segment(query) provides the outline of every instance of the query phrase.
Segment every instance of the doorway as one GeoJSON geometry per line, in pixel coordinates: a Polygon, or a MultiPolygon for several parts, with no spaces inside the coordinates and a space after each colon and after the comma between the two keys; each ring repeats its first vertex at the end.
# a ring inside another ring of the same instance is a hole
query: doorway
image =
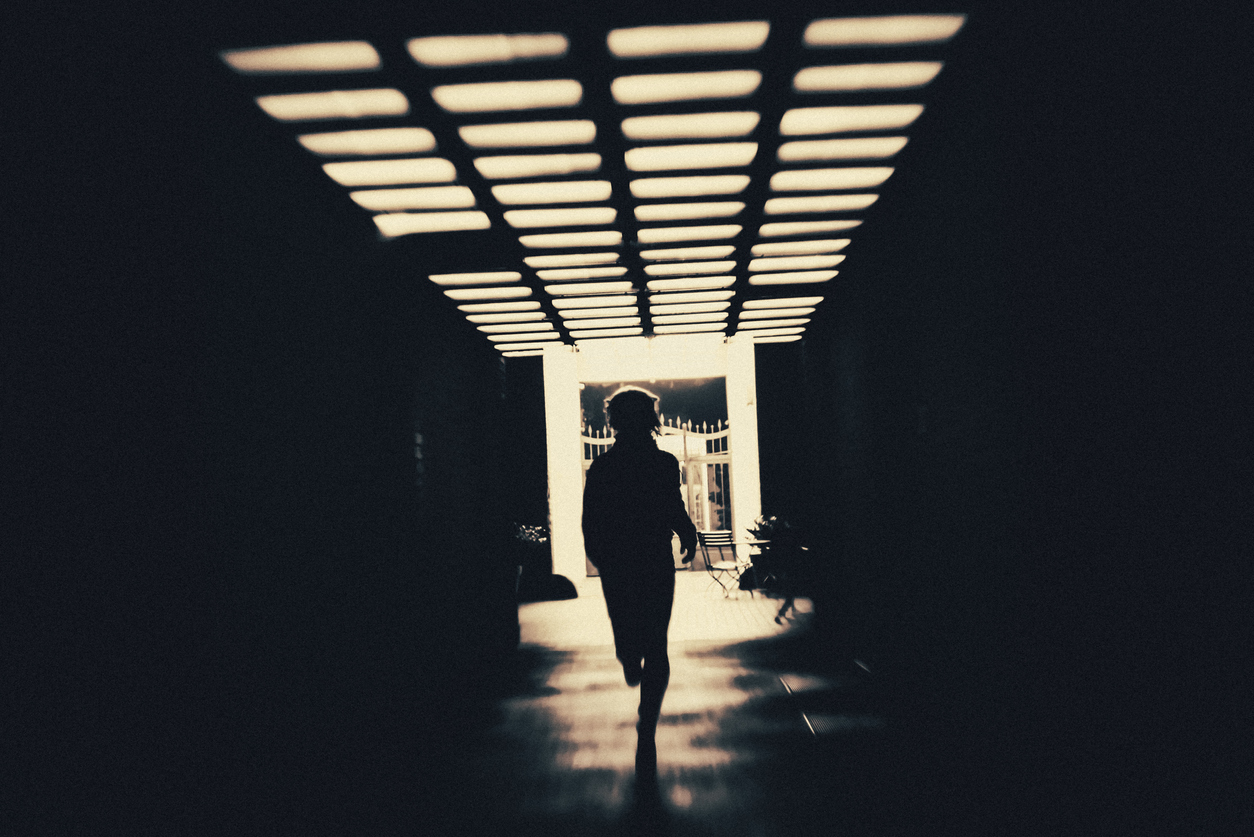
{"type": "MultiPolygon", "coordinates": [[[[627,388],[643,391],[652,398],[663,423],[657,441],[659,448],[674,455],[679,463],[681,491],[687,512],[698,529],[732,531],[731,476],[731,433],[727,417],[726,380],[719,378],[635,381],[589,384],[581,384],[581,445],[584,478],[593,461],[613,445],[613,437],[606,418],[606,406],[611,398],[627,388]]],[[[677,538],[673,538],[672,547],[676,570],[704,569],[698,558],[689,564],[682,564],[677,538]]],[[[585,569],[589,576],[598,575],[595,567],[585,559],[585,569]]]]}

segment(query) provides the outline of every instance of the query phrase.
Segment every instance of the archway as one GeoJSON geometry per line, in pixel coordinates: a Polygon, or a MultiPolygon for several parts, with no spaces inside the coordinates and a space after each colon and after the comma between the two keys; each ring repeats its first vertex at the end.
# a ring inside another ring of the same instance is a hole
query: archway
{"type": "Polygon", "coordinates": [[[748,340],[707,334],[582,342],[577,349],[561,346],[546,348],[544,358],[550,523],[555,572],[574,578],[588,576],[580,526],[583,473],[591,453],[584,445],[610,446],[610,436],[584,437],[586,411],[579,393],[592,386],[595,400],[601,400],[623,386],[642,388],[655,395],[675,382],[722,381],[723,413],[696,431],[674,415],[661,443],[686,464],[686,486],[693,486],[689,509],[701,516],[701,528],[727,528],[742,538],[760,511],[754,344],[748,340]],[[710,493],[720,494],[719,503],[709,503],[710,493]],[[702,497],[695,496],[698,483],[702,497]]]}

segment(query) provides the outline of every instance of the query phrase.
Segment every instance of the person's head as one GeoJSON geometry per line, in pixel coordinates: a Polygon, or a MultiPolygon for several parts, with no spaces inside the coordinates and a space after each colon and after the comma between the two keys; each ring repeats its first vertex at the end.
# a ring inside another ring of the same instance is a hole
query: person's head
{"type": "Polygon", "coordinates": [[[607,411],[610,424],[617,436],[648,436],[658,432],[660,425],[652,397],[642,390],[624,390],[610,399],[607,405],[607,411]]]}

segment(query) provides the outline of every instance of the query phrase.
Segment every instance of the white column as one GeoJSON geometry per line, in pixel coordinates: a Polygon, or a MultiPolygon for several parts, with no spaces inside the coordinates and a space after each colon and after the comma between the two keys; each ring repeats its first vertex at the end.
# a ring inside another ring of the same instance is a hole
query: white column
{"type": "Polygon", "coordinates": [[[582,453],[580,439],[581,423],[577,355],[572,347],[558,344],[545,347],[543,357],[548,475],[549,522],[554,572],[573,580],[582,579],[587,575],[581,527],[582,497],[582,453]]]}
{"type": "Polygon", "coordinates": [[[756,388],[755,347],[751,337],[738,335],[727,339],[727,359],[726,388],[730,429],[731,469],[732,529],[738,539],[749,537],[747,529],[761,513],[761,505],[756,388]]]}

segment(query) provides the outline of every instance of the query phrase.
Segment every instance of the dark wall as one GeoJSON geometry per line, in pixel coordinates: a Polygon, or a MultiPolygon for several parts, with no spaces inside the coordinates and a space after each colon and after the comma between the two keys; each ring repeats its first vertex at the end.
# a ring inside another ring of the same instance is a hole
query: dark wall
{"type": "Polygon", "coordinates": [[[833,422],[826,416],[815,413],[812,388],[807,379],[809,368],[806,342],[784,344],[760,344],[755,349],[757,409],[759,432],[759,467],[762,513],[782,518],[792,525],[809,529],[813,487],[812,464],[816,456],[821,457],[835,439],[833,422]]]}
{"type": "MultiPolygon", "coordinates": [[[[19,89],[24,130],[14,154],[30,162],[14,181],[24,211],[13,218],[4,311],[4,469],[15,490],[3,505],[5,530],[18,546],[6,553],[5,614],[14,620],[12,682],[20,682],[17,806],[5,806],[17,833],[66,833],[82,822],[101,832],[277,830],[351,806],[360,818],[397,783],[412,788],[427,774],[445,739],[483,709],[483,684],[518,643],[512,569],[501,561],[506,509],[509,429],[509,407],[500,357],[423,277],[424,250],[378,242],[369,219],[341,202],[227,84],[203,43],[159,25],[145,30],[140,15],[87,10],[53,37],[30,42],[31,87],[19,89]],[[424,471],[419,482],[414,433],[422,433],[424,471]]],[[[397,814],[421,822],[412,793],[397,814]]]]}
{"type": "MultiPolygon", "coordinates": [[[[222,546],[243,563],[251,583],[242,586],[262,610],[273,610],[276,592],[293,605],[290,627],[299,637],[316,620],[319,640],[303,642],[302,654],[324,655],[327,643],[355,643],[345,662],[370,666],[369,656],[382,653],[375,675],[433,681],[476,640],[484,622],[483,588],[501,583],[491,538],[501,530],[502,393],[498,355],[438,295],[418,281],[422,254],[385,249],[366,234],[357,250],[346,250],[334,227],[358,221],[273,206],[261,176],[257,188],[239,197],[242,205],[294,224],[267,235],[253,219],[226,233],[234,243],[215,290],[204,381],[211,405],[205,415],[223,505],[215,519],[231,521],[222,546]],[[440,589],[470,591],[469,596],[439,595],[440,589]]],[[[227,218],[237,205],[221,200],[227,218]]]]}
{"type": "Polygon", "coordinates": [[[814,542],[832,545],[831,587],[817,594],[819,611],[835,614],[830,639],[905,694],[965,723],[963,734],[1001,774],[1014,805],[1065,831],[1092,826],[1219,830],[1241,820],[1232,780],[1244,772],[1234,708],[1249,686],[1236,652],[1247,640],[1248,572],[1241,520],[1249,500],[1247,423],[1237,420],[1239,355],[1248,352],[1248,331],[1238,323],[1250,300],[1210,226],[1226,205],[1222,187],[1208,199],[1193,189],[1231,159],[1222,138],[1204,166],[1193,151],[1233,88],[1209,67],[1181,60],[1187,43],[1203,50],[1223,42],[1213,25],[1193,16],[1175,30],[1156,17],[1038,15],[1010,10],[973,17],[962,36],[971,51],[951,62],[928,92],[929,106],[911,141],[951,150],[943,157],[913,158],[908,146],[881,199],[910,205],[911,214],[869,213],[803,347],[761,349],[764,503],[804,508],[814,542]],[[786,351],[805,368],[797,406],[815,418],[802,436],[812,457],[805,497],[785,483],[797,456],[771,437],[796,424],[765,395],[781,388],[770,354],[786,351]],[[1170,227],[1172,248],[1154,240],[1170,227]]]}
{"type": "Polygon", "coordinates": [[[214,251],[219,279],[207,296],[203,364],[206,437],[212,456],[210,492],[218,504],[212,513],[210,557],[226,580],[216,634],[224,651],[221,681],[254,693],[255,716],[241,721],[230,706],[226,716],[250,731],[272,723],[283,732],[244,738],[238,745],[245,754],[271,744],[281,765],[296,765],[329,747],[334,755],[313,768],[310,786],[324,792],[342,786],[358,800],[387,790],[387,776],[424,776],[442,741],[481,713],[485,685],[516,647],[518,623],[513,593],[514,568],[506,563],[504,546],[513,498],[509,478],[518,469],[510,410],[536,417],[510,400],[502,359],[424,276],[424,242],[378,242],[362,216],[329,200],[287,167],[299,166],[271,136],[236,136],[219,151],[246,171],[209,199],[225,219],[214,251]]]}

